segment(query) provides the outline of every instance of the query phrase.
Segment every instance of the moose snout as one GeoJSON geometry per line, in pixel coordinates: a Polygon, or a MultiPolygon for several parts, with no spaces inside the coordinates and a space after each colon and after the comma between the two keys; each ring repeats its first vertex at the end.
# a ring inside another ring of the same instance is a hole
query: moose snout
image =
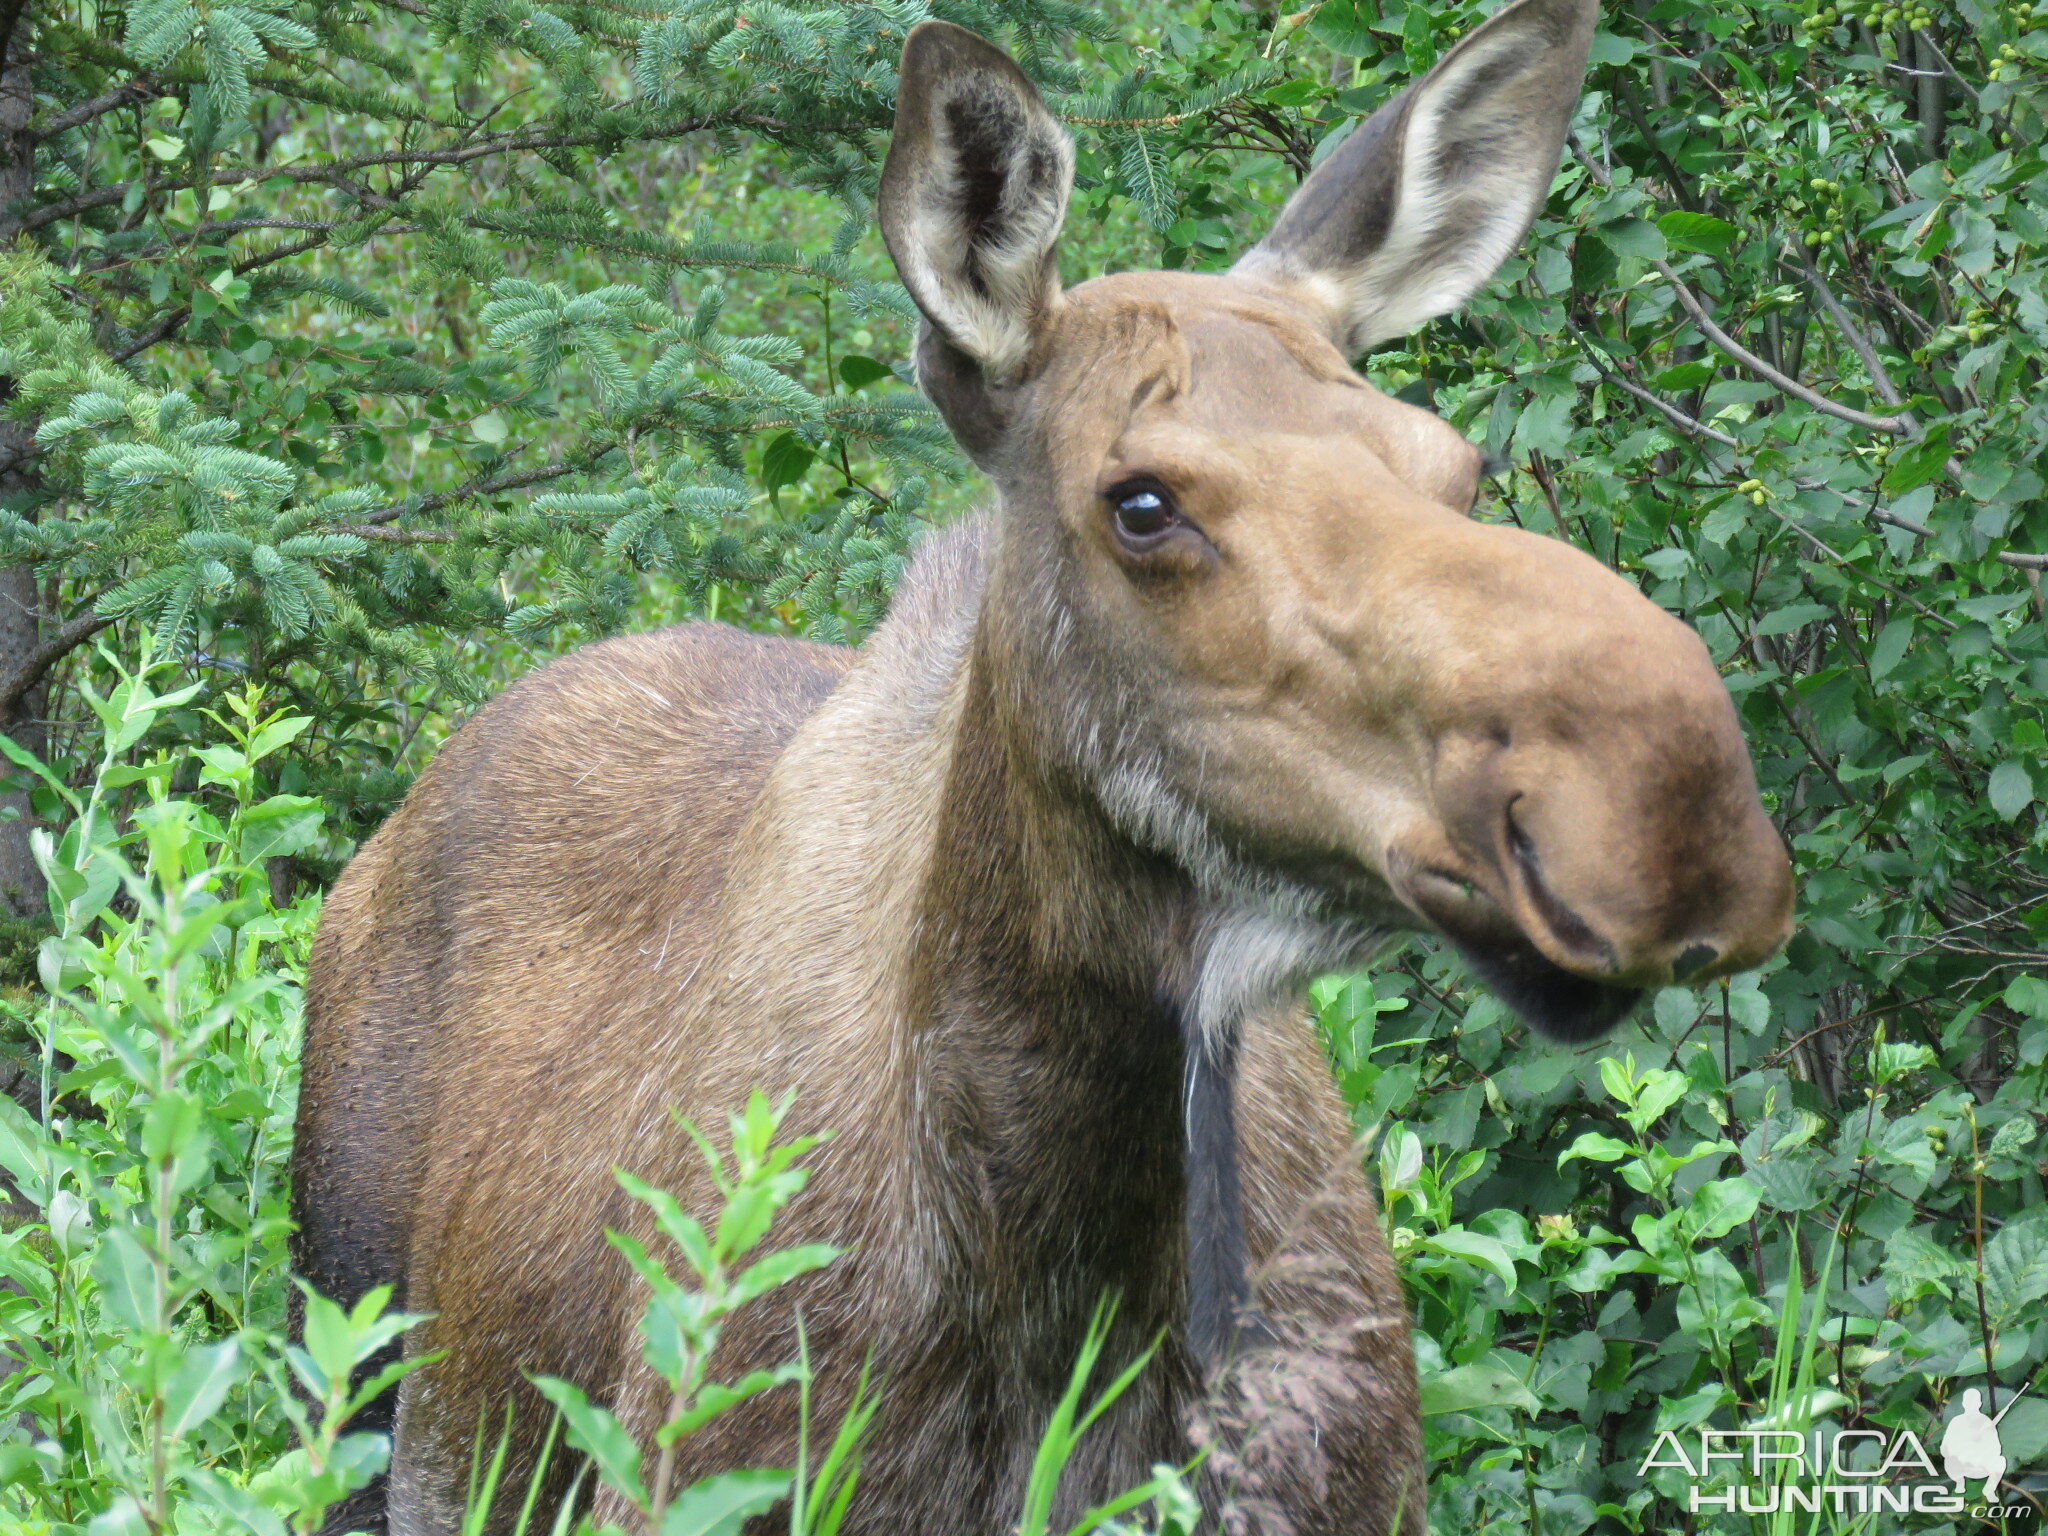
{"type": "Polygon", "coordinates": [[[1710,690],[1682,690],[1558,729],[1514,732],[1497,725],[1440,742],[1432,785],[1442,840],[1433,858],[1412,859],[1409,888],[1425,893],[1426,914],[1456,940],[1462,927],[1479,946],[1519,939],[1553,967],[1609,988],[1633,990],[1702,982],[1758,966],[1786,940],[1791,927],[1793,884],[1787,851],[1759,801],[1747,752],[1719,679],[1710,690]]]}
{"type": "Polygon", "coordinates": [[[1385,847],[1385,873],[1397,897],[1465,954],[1495,991],[1548,1034],[1585,1040],[1612,1026],[1647,988],[1705,982],[1760,965],[1788,939],[1795,893],[1787,850],[1763,807],[1736,708],[1699,636],[1613,573],[1560,542],[1470,523],[1441,534],[1435,548],[1454,547],[1487,575],[1433,590],[1418,603],[1437,639],[1418,675],[1427,763],[1420,804],[1385,847]]]}

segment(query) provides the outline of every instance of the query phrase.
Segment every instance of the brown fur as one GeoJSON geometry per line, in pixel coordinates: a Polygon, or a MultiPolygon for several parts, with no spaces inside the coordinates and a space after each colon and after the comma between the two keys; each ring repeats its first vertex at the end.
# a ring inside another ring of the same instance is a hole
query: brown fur
{"type": "MultiPolygon", "coordinates": [[[[694,625],[591,647],[520,682],[461,730],[334,890],[314,959],[296,1171],[301,1265],[313,1284],[348,1299],[381,1280],[433,1317],[408,1347],[448,1352],[401,1389],[389,1513],[393,1531],[451,1529],[478,1427],[515,1402],[514,1487],[545,1422],[522,1371],[565,1375],[612,1405],[644,1444],[667,1406],[634,1335],[643,1293],[601,1228],[647,1229],[610,1172],[621,1164],[707,1216],[716,1195],[670,1108],[711,1130],[755,1088],[796,1093],[793,1130],[835,1132],[776,1239],[838,1243],[845,1259],[740,1315],[721,1349],[727,1374],[793,1358],[800,1303],[829,1427],[867,1359],[882,1392],[849,1536],[997,1536],[1013,1527],[1031,1455],[1098,1298],[1120,1296],[1113,1363],[1163,1335],[1162,1354],[1084,1443],[1061,1494],[1064,1520],[1186,1454],[1192,1423],[1243,1523],[1335,1536],[1421,1531],[1420,1443],[1407,1319],[1340,1101],[1300,1007],[1305,981],[1418,926],[1446,933],[1546,1028],[1579,1037],[1612,1023],[1637,988],[1754,965],[1785,935],[1791,887],[1728,700],[1698,639],[1594,561],[1558,542],[1468,519],[1478,454],[1444,423],[1372,391],[1331,343],[1386,318],[1332,310],[1338,288],[1272,246],[1242,275],[1125,274],[1059,293],[1048,255],[1065,173],[1036,95],[1001,55],[955,28],[913,32],[882,210],[893,246],[961,217],[975,233],[898,263],[928,311],[920,377],[997,485],[1002,507],[926,542],[882,627],[858,655],[694,625]],[[1249,1264],[1268,1338],[1209,1398],[1217,1364],[1188,1322],[1249,1264]],[[1158,544],[1134,548],[1112,526],[1117,496],[1136,474],[1171,492],[1181,518],[1158,544]],[[1223,1239],[1234,1187],[1244,1251],[1223,1239]],[[1191,1180],[1213,1213],[1189,1229],[1191,1180]]],[[[1521,0],[1465,45],[1472,58],[1526,27],[1553,160],[1591,24],[1579,0],[1521,0]]],[[[683,1442],[679,1476],[794,1460],[795,1400],[773,1393],[683,1442]]],[[[1421,303],[1403,269],[1350,286],[1421,303]]],[[[1398,191],[1400,178],[1360,150],[1347,174],[1398,191]]],[[[1365,142],[1399,147],[1400,117],[1365,142]]],[[[1319,247],[1364,257],[1318,224],[1319,247]]]]}

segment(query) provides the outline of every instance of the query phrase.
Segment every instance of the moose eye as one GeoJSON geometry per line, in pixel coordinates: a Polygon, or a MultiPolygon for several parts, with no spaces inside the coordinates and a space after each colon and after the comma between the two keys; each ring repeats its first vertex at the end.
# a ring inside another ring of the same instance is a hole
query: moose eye
{"type": "Polygon", "coordinates": [[[1116,530],[1127,543],[1141,545],[1157,539],[1180,521],[1179,512],[1165,489],[1150,481],[1120,485],[1108,494],[1116,530]]]}

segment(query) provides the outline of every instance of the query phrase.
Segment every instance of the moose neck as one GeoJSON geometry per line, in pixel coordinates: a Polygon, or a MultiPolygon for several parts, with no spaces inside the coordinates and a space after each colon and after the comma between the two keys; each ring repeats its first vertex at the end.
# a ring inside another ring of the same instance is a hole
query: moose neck
{"type": "Polygon", "coordinates": [[[890,1231],[917,1233],[901,1283],[920,1286],[963,1268],[976,1331],[1000,1339],[1045,1330],[1037,1360],[1067,1361],[1090,1308],[1108,1290],[1122,1295],[1121,1324],[1144,1333],[1186,1321],[1195,1355],[1212,1357],[1243,1281],[1230,1084],[1236,1024],[1314,971],[1322,929],[1191,879],[1186,861],[1130,830],[1049,740],[1003,635],[1019,614],[987,578],[998,541],[994,520],[976,519],[926,543],[859,666],[784,752],[742,847],[720,950],[728,963],[698,1004],[708,1019],[780,1018],[789,1060],[813,1060],[799,1104],[842,1138],[878,1136],[897,1159],[874,1217],[890,1231]]]}
{"type": "Polygon", "coordinates": [[[1171,861],[1133,845],[1082,786],[1047,764],[1029,726],[1004,708],[1015,691],[992,647],[978,642],[967,653],[911,966],[910,1014],[924,1030],[919,1053],[933,1075],[953,1091],[926,1102],[975,1106],[924,1128],[945,1157],[973,1159],[988,1198],[987,1233],[1000,1266],[1044,1295],[1085,1306],[1107,1290],[1122,1294],[1137,1323],[1154,1328],[1186,1308],[1188,1343],[1197,1359],[1214,1359],[1242,1291],[1244,1270],[1232,1097],[1234,1036],[1205,1046],[1196,1027],[1195,992],[1208,925],[1200,893],[1171,861]]]}

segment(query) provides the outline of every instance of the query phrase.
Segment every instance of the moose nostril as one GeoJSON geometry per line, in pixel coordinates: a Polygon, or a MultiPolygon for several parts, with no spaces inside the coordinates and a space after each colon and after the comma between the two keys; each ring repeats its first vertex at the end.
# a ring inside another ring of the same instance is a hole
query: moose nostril
{"type": "Polygon", "coordinates": [[[1672,973],[1674,982],[1682,982],[1713,963],[1719,957],[1719,953],[1713,946],[1703,943],[1694,943],[1676,956],[1672,963],[1672,973]]]}
{"type": "Polygon", "coordinates": [[[1554,893],[1543,879],[1539,850],[1515,816],[1515,803],[1522,798],[1518,793],[1510,797],[1504,814],[1506,840],[1521,877],[1524,892],[1558,942],[1592,962],[1611,970],[1616,962],[1612,947],[1554,893]]]}

